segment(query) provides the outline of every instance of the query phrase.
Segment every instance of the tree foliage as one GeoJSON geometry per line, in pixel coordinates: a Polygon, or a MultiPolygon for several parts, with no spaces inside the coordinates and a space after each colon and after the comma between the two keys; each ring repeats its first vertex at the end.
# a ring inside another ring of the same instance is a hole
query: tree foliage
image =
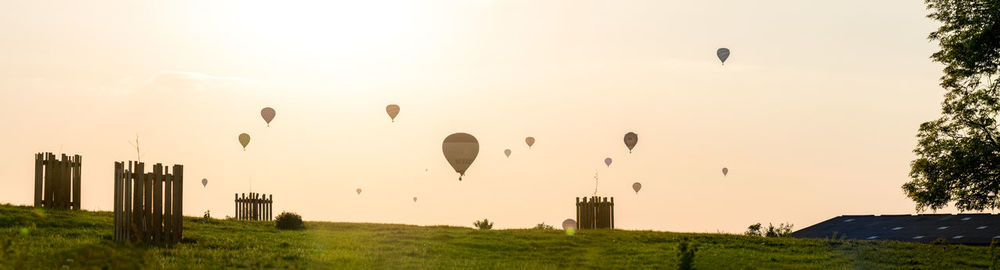
{"type": "Polygon", "coordinates": [[[911,180],[902,186],[908,197],[915,201],[917,211],[942,209],[952,203],[961,211],[996,209],[1000,204],[1000,133],[997,123],[1000,101],[998,67],[1000,67],[1000,0],[925,0],[931,13],[928,17],[943,24],[928,37],[938,42],[940,50],[930,57],[945,66],[940,85],[946,90],[942,104],[942,116],[938,119],[921,124],[917,135],[918,144],[914,151],[919,157],[911,163],[911,180]]]}

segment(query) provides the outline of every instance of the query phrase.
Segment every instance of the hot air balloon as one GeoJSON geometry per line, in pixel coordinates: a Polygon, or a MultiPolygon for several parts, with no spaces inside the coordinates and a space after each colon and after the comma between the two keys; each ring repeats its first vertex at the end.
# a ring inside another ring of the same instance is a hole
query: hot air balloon
{"type": "Polygon", "coordinates": [[[268,128],[269,127],[269,123],[272,121],[276,114],[275,110],[274,109],[269,107],[266,107],[261,110],[261,115],[267,124],[268,128]]]}
{"type": "Polygon", "coordinates": [[[238,137],[238,139],[241,145],[243,146],[245,152],[245,150],[247,145],[249,144],[250,140],[250,136],[246,133],[241,133],[238,137]]]}
{"type": "Polygon", "coordinates": [[[362,191],[362,190],[361,188],[357,188],[356,191],[356,192],[359,196],[362,191]]]}
{"type": "Polygon", "coordinates": [[[635,182],[632,186],[633,189],[637,194],[638,192],[641,188],[642,187],[641,183],[637,182],[635,182]]]}
{"type": "Polygon", "coordinates": [[[577,223],[575,220],[571,219],[566,219],[562,224],[563,228],[566,232],[566,234],[571,236],[574,235],[577,228],[577,223]]]}
{"type": "Polygon", "coordinates": [[[512,151],[510,149],[506,149],[505,148],[504,153],[506,156],[507,157],[509,158],[510,154],[511,156],[512,151]]]}
{"type": "Polygon", "coordinates": [[[478,155],[479,147],[477,139],[472,135],[465,133],[454,133],[445,138],[442,145],[442,150],[446,159],[455,170],[456,172],[460,174],[459,180],[461,181],[464,174],[468,168],[473,162],[478,155]]]}
{"type": "Polygon", "coordinates": [[[386,111],[387,113],[390,117],[392,121],[393,122],[394,122],[394,118],[398,115],[400,111],[400,107],[398,105],[394,104],[390,104],[386,106],[386,111]]]}
{"type": "Polygon", "coordinates": [[[729,170],[727,169],[729,168],[724,167],[722,170],[722,171],[725,177],[727,175],[729,170]]]}
{"type": "Polygon", "coordinates": [[[717,51],[717,55],[718,57],[721,61],[723,65],[730,55],[730,50],[727,48],[719,48],[717,51]]]}
{"type": "Polygon", "coordinates": [[[206,187],[208,182],[209,181],[205,178],[203,178],[201,182],[202,182],[204,188],[205,187],[206,187]]]}
{"type": "Polygon", "coordinates": [[[612,159],[609,157],[608,157],[604,159],[604,162],[609,168],[612,162],[612,159]]]}
{"type": "Polygon", "coordinates": [[[636,133],[632,132],[628,132],[624,137],[624,142],[627,147],[628,148],[630,153],[637,143],[638,139],[638,137],[636,133]]]}
{"type": "Polygon", "coordinates": [[[413,202],[417,202],[417,197],[413,197],[413,202]]]}
{"type": "Polygon", "coordinates": [[[531,147],[535,142],[535,138],[531,137],[526,137],[525,140],[526,144],[529,146],[529,150],[531,147]]]}

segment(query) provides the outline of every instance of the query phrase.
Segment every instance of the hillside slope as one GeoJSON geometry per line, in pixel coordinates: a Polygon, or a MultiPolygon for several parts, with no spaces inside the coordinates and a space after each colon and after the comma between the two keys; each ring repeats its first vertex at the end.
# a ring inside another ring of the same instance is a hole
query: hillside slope
{"type": "Polygon", "coordinates": [[[511,268],[515,269],[620,268],[676,268],[678,260],[678,243],[688,238],[697,248],[694,264],[697,269],[759,268],[764,269],[805,269],[809,268],[838,269],[982,269],[991,266],[990,248],[956,245],[937,245],[876,241],[834,241],[810,239],[767,238],[717,234],[698,234],[640,231],[582,231],[571,237],[558,230],[507,230],[481,231],[461,227],[319,222],[307,222],[308,230],[282,231],[274,229],[273,223],[185,218],[184,242],[171,248],[144,245],[134,246],[111,242],[112,214],[108,212],[42,210],[26,207],[2,205],[0,209],[0,269],[49,269],[109,266],[113,269],[132,268],[209,269],[240,267],[330,269],[356,268],[399,269],[511,268]]]}

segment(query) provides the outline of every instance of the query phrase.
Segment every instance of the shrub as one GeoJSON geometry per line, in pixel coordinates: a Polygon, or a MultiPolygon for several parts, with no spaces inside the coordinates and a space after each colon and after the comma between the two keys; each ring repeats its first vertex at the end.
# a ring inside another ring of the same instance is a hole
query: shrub
{"type": "Polygon", "coordinates": [[[761,223],[758,223],[748,226],[748,230],[743,234],[750,236],[762,236],[761,227],[761,223]]]}
{"type": "Polygon", "coordinates": [[[769,223],[769,225],[765,236],[770,237],[788,237],[791,233],[793,224],[788,224],[782,223],[777,227],[776,227],[769,223]]]}
{"type": "Polygon", "coordinates": [[[790,235],[792,231],[793,224],[789,224],[781,223],[776,228],[773,224],[769,223],[769,226],[765,229],[763,229],[761,223],[755,223],[757,224],[750,225],[744,235],[755,236],[778,237],[786,237],[790,235]]]}
{"type": "Polygon", "coordinates": [[[533,229],[544,230],[552,230],[555,228],[551,225],[548,225],[543,222],[541,223],[536,225],[533,229]]]}
{"type": "Polygon", "coordinates": [[[287,212],[283,212],[276,217],[276,228],[286,230],[303,229],[305,228],[301,216],[295,213],[287,212]]]}
{"type": "Polygon", "coordinates": [[[689,239],[685,238],[678,245],[678,259],[679,257],[678,269],[684,270],[693,269],[693,264],[695,253],[697,248],[693,244],[689,243],[689,239]]]}
{"type": "Polygon", "coordinates": [[[483,230],[489,230],[492,228],[493,224],[493,223],[484,218],[484,220],[480,221],[475,221],[474,224],[478,229],[483,230]]]}

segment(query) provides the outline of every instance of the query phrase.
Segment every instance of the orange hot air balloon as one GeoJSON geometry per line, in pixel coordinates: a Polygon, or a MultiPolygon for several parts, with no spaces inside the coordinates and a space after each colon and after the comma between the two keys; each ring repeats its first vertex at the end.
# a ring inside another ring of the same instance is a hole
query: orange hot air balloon
{"type": "Polygon", "coordinates": [[[535,142],[535,138],[531,137],[526,137],[525,140],[526,144],[529,146],[529,150],[531,147],[535,142]]]}
{"type": "Polygon", "coordinates": [[[362,190],[361,188],[357,188],[356,191],[356,192],[359,196],[362,191],[362,190]]]}
{"type": "Polygon", "coordinates": [[[479,146],[477,139],[472,135],[465,133],[455,133],[446,137],[442,145],[442,150],[446,159],[457,173],[461,173],[459,178],[460,182],[466,171],[474,161],[478,154],[479,146]]]}
{"type": "Polygon", "coordinates": [[[637,144],[638,138],[637,134],[633,132],[628,132],[624,137],[624,142],[628,149],[631,154],[632,150],[635,146],[637,144]]]}
{"type": "Polygon", "coordinates": [[[635,182],[632,186],[633,189],[637,194],[639,191],[642,187],[641,183],[637,182],[635,182]]]}
{"type": "Polygon", "coordinates": [[[273,120],[276,114],[275,110],[270,107],[266,107],[261,110],[261,115],[262,117],[265,121],[268,127],[269,127],[269,123],[273,120]]]}
{"type": "Polygon", "coordinates": [[[394,120],[399,113],[400,111],[400,107],[396,104],[391,104],[386,106],[386,111],[390,118],[391,118],[392,122],[394,122],[394,120]]]}

